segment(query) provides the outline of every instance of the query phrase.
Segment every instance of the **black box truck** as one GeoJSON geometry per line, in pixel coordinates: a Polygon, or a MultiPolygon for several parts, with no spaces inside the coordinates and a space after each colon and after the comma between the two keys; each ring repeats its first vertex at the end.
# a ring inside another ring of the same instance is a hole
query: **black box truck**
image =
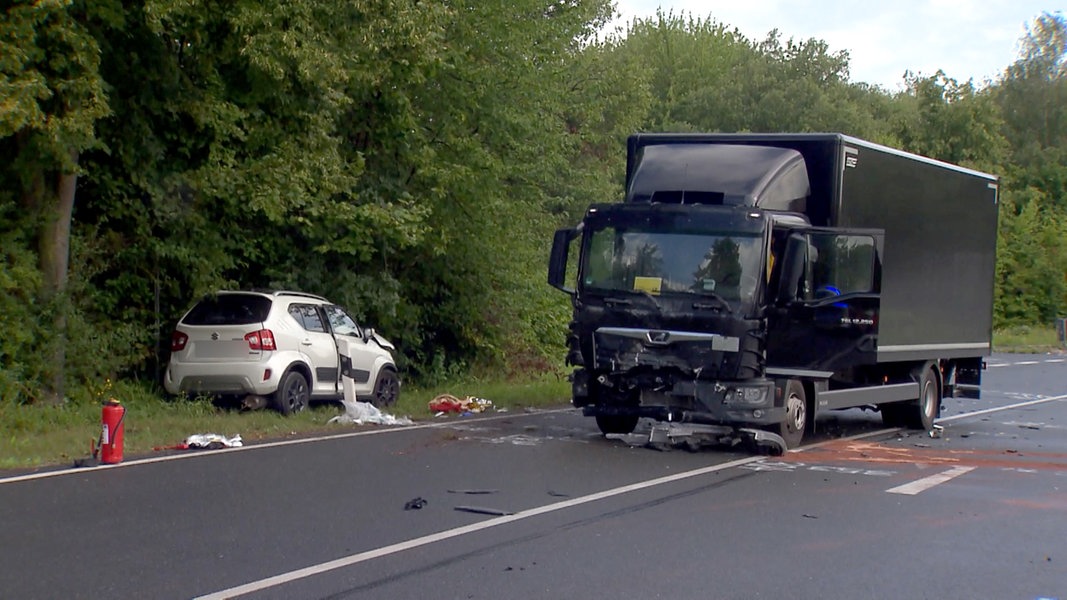
{"type": "Polygon", "coordinates": [[[984,356],[990,354],[998,203],[997,177],[835,133],[831,134],[635,134],[629,138],[624,202],[592,205],[577,227],[555,232],[547,282],[573,297],[567,361],[576,367],[572,375],[573,402],[606,433],[632,433],[641,418],[654,419],[651,437],[677,441],[696,434],[722,442],[751,441],[779,451],[798,445],[824,411],[856,407],[877,408],[886,425],[931,429],[944,397],[978,395],[984,356]],[[576,252],[577,260],[568,272],[568,257],[576,252]]]}

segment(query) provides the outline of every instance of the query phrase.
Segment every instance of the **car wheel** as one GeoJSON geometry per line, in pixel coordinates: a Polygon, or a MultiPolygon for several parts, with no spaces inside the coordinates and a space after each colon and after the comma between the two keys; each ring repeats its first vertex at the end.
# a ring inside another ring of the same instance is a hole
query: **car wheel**
{"type": "Polygon", "coordinates": [[[278,389],[273,396],[273,405],[282,415],[287,415],[304,410],[307,406],[310,398],[310,390],[306,379],[299,371],[289,371],[282,379],[278,389]]]}
{"type": "Polygon", "coordinates": [[[396,403],[399,397],[400,389],[400,382],[396,373],[390,369],[384,368],[380,371],[375,384],[373,398],[373,404],[378,407],[385,407],[390,406],[396,403]]]}

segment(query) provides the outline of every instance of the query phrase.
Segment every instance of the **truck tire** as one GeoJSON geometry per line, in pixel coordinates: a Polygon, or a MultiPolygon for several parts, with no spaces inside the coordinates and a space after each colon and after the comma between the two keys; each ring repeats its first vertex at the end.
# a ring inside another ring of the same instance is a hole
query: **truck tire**
{"type": "Polygon", "coordinates": [[[939,378],[933,364],[926,364],[918,376],[920,390],[919,397],[915,402],[904,405],[908,411],[904,413],[904,425],[912,429],[923,430],[929,430],[933,427],[934,421],[938,414],[941,399],[939,378]]]}
{"type": "Polygon", "coordinates": [[[310,399],[310,391],[307,380],[299,371],[291,370],[284,375],[277,390],[272,397],[272,404],[281,414],[286,415],[302,411],[307,407],[310,399]]]}
{"type": "Polygon", "coordinates": [[[806,432],[809,428],[812,415],[803,384],[796,380],[787,380],[784,385],[783,394],[785,401],[786,414],[785,421],[772,428],[772,431],[782,437],[786,444],[787,448],[794,448],[800,445],[806,432]]]}
{"type": "Polygon", "coordinates": [[[595,419],[599,429],[604,434],[628,434],[633,432],[640,418],[635,415],[596,415],[595,419]]]}
{"type": "Polygon", "coordinates": [[[375,383],[373,397],[373,404],[379,408],[391,406],[398,400],[400,391],[400,383],[397,375],[393,370],[386,368],[382,368],[379,373],[375,383]]]}

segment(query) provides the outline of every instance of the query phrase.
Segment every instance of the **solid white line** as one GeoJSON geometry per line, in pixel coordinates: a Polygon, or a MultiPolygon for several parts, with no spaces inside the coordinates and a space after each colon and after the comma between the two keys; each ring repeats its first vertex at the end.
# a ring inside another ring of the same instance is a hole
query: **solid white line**
{"type": "Polygon", "coordinates": [[[930,476],[887,490],[887,493],[892,493],[910,495],[915,495],[973,470],[977,467],[970,466],[959,466],[948,470],[942,473],[930,476]]]}
{"type": "Polygon", "coordinates": [[[1050,402],[1061,401],[1067,399],[1067,395],[1063,395],[1030,401],[965,413],[937,419],[938,423],[949,422],[972,417],[1018,408],[1026,407],[1050,402]]]}
{"type": "MultiPolygon", "coordinates": [[[[604,491],[495,518],[482,522],[413,539],[297,570],[198,597],[193,600],[220,600],[247,594],[315,575],[463,535],[532,517],[592,502],[689,478],[696,477],[764,460],[765,456],[753,456],[725,463],[679,473],[604,491]]],[[[798,452],[835,442],[873,437],[898,430],[886,429],[832,440],[791,450],[788,452],[798,452]]]]}
{"type": "Polygon", "coordinates": [[[116,464],[60,469],[4,478],[0,478],[0,485],[19,482],[81,473],[85,474],[119,468],[177,460],[197,458],[222,453],[230,453],[349,438],[422,429],[443,428],[468,423],[491,421],[519,417],[533,416],[571,411],[573,408],[541,410],[529,413],[503,413],[490,416],[467,418],[442,422],[433,422],[417,425],[389,427],[345,433],[329,434],[313,437],[254,444],[245,446],[215,450],[190,450],[185,453],[131,460],[116,464]]]}
{"type": "Polygon", "coordinates": [[[219,600],[247,594],[340,568],[350,566],[374,559],[471,533],[592,502],[681,480],[708,474],[763,460],[764,456],[755,456],[640,482],[568,500],[533,508],[510,515],[502,516],[465,526],[428,535],[297,570],[198,597],[194,600],[219,600]]]}

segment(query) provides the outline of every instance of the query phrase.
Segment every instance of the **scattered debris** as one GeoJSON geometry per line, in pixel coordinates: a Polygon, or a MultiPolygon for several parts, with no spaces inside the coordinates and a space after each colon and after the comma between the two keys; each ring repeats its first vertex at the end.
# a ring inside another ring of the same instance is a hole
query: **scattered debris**
{"type": "Polygon", "coordinates": [[[498,509],[472,506],[456,506],[454,510],[465,512],[498,516],[513,515],[515,513],[498,509]]]}
{"type": "Polygon", "coordinates": [[[421,509],[427,505],[428,501],[421,497],[417,497],[408,501],[404,506],[404,511],[413,510],[417,510],[421,509]]]}
{"type": "Polygon", "coordinates": [[[815,515],[807,514],[802,514],[803,518],[814,519],[818,519],[819,517],[815,515]]]}
{"type": "Polygon", "coordinates": [[[436,416],[448,413],[458,413],[462,415],[481,413],[494,407],[492,401],[482,398],[472,396],[468,396],[462,399],[450,394],[442,394],[437,396],[429,402],[428,406],[429,410],[434,411],[436,416]]]}
{"type": "Polygon", "coordinates": [[[195,434],[187,437],[184,443],[184,447],[190,449],[218,449],[230,447],[240,447],[244,445],[240,435],[236,435],[230,438],[217,434],[209,433],[207,434],[195,434]]]}
{"type": "Polygon", "coordinates": [[[454,494],[482,495],[490,494],[494,494],[500,491],[496,489],[460,489],[458,490],[450,489],[446,492],[454,494]]]}
{"type": "Polygon", "coordinates": [[[555,497],[570,497],[570,495],[565,493],[550,490],[546,493],[550,496],[555,497]]]}
{"type": "Polygon", "coordinates": [[[357,401],[344,401],[345,414],[336,416],[330,419],[328,423],[352,424],[359,425],[370,424],[396,426],[412,425],[413,421],[407,417],[398,418],[392,415],[385,413],[370,403],[357,401]]]}
{"type": "Polygon", "coordinates": [[[930,430],[929,430],[928,434],[930,438],[939,438],[943,435],[944,427],[940,425],[934,424],[930,430]]]}

